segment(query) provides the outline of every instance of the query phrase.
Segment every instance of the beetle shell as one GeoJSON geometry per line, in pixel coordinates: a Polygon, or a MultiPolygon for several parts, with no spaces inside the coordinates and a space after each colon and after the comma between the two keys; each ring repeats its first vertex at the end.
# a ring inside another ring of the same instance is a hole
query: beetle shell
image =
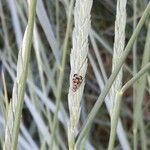
{"type": "Polygon", "coordinates": [[[78,75],[79,74],[74,74],[73,77],[72,81],[73,83],[72,91],[75,92],[76,92],[78,88],[79,88],[83,81],[83,77],[78,75]]]}

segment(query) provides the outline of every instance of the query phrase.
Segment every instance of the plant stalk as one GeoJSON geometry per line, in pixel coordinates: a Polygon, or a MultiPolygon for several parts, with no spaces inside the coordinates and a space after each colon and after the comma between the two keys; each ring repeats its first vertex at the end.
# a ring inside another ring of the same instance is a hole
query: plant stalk
{"type": "Polygon", "coordinates": [[[118,61],[118,65],[117,63],[116,67],[112,73],[105,86],[102,92],[98,98],[98,99],[93,108],[88,116],[87,120],[77,140],[76,145],[80,145],[79,144],[82,140],[84,136],[85,134],[86,136],[86,132],[90,126],[93,120],[102,104],[104,100],[112,85],[112,84],[116,78],[116,76],[117,76],[120,69],[125,61],[125,60],[131,49],[134,43],[134,42],[138,35],[141,30],[142,27],[146,19],[150,13],[150,2],[149,2],[139,22],[137,26],[128,43],[126,47],[119,60],[118,61]]]}
{"type": "MultiPolygon", "coordinates": [[[[22,66],[23,68],[20,77],[19,82],[21,83],[17,85],[18,87],[17,89],[18,99],[16,108],[15,119],[12,137],[12,150],[16,150],[17,148],[17,144],[19,131],[19,127],[21,118],[23,105],[24,99],[25,86],[27,77],[28,70],[29,58],[30,58],[31,46],[33,31],[34,22],[35,16],[36,0],[31,0],[29,6],[29,17],[27,27],[25,33],[23,42],[24,46],[19,52],[21,55],[19,56],[22,56],[22,50],[24,53],[23,58],[24,56],[24,62],[22,62],[22,66]]],[[[18,59],[23,59],[20,57],[18,57],[18,59]]]]}

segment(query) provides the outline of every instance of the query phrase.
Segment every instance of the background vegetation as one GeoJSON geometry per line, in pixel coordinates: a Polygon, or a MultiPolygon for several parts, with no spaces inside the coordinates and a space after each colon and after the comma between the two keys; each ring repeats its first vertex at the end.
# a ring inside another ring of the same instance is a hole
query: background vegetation
{"type": "MultiPolygon", "coordinates": [[[[72,32],[74,28],[74,17],[73,13],[76,0],[37,0],[33,0],[29,6],[29,2],[20,0],[0,0],[0,97],[0,149],[16,149],[19,118],[21,118],[19,138],[18,139],[18,149],[21,150],[39,149],[43,150],[50,149],[68,149],[68,128],[71,117],[69,114],[70,106],[68,106],[68,97],[70,81],[69,82],[70,70],[70,53],[73,46],[72,37],[72,32]],[[34,21],[34,12],[35,14],[35,24],[34,21]],[[18,104],[18,98],[20,103],[18,104]]],[[[79,100],[79,114],[80,118],[76,126],[73,142],[69,147],[69,149],[86,149],[91,150],[95,149],[99,150],[104,149],[132,149],[137,150],[139,149],[146,150],[150,149],[150,75],[148,70],[150,67],[150,23],[149,19],[150,9],[150,4],[148,0],[126,0],[119,0],[115,1],[107,0],[93,0],[91,12],[91,28],[89,34],[89,44],[87,73],[84,79],[85,86],[82,97],[82,89],[81,91],[82,101],[79,100]],[[114,82],[112,88],[108,91],[111,85],[119,71],[122,75],[114,82]],[[117,133],[116,140],[115,140],[115,133],[117,133]],[[119,122],[116,130],[118,118],[119,122]],[[121,66],[122,62],[125,65],[121,66]]],[[[85,4],[90,5],[91,0],[84,0],[85,4]]],[[[83,12],[83,17],[79,16],[84,20],[85,17],[83,12]]],[[[78,49],[75,53],[79,54],[78,49]]],[[[78,9],[80,14],[81,9],[78,9]]],[[[84,63],[85,58],[82,59],[84,63]]]]}

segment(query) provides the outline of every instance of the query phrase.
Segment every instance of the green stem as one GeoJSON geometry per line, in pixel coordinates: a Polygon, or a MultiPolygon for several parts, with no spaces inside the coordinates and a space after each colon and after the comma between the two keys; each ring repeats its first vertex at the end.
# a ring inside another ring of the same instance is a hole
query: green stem
{"type": "MultiPolygon", "coordinates": [[[[144,95],[146,84],[146,76],[143,76],[138,82],[137,84],[136,82],[136,89],[137,93],[136,104],[134,110],[134,119],[133,130],[135,133],[133,134],[137,134],[139,128],[140,130],[141,144],[141,148],[144,150],[148,149],[146,147],[146,142],[147,144],[146,140],[147,142],[146,135],[144,129],[144,124],[142,119],[143,117],[142,114],[143,114],[142,111],[142,103],[144,95]],[[139,116],[139,112],[141,112],[141,115],[139,116]],[[141,117],[142,117],[141,119],[140,117],[141,117]]],[[[143,57],[142,60],[142,65],[141,67],[145,65],[149,62],[150,58],[150,49],[149,51],[150,43],[150,23],[149,23],[147,35],[146,40],[144,51],[143,57]]]]}
{"type": "MultiPolygon", "coordinates": [[[[137,40],[135,40],[133,47],[133,75],[137,73],[137,40]]],[[[133,30],[135,29],[137,22],[137,0],[133,0],[133,30]]],[[[136,82],[133,86],[133,109],[135,109],[136,103],[137,102],[136,99],[137,95],[136,94],[136,82]]],[[[134,150],[138,149],[137,148],[137,132],[135,129],[133,132],[133,146],[134,150]]]]}
{"type": "Polygon", "coordinates": [[[116,130],[118,122],[120,109],[122,96],[123,93],[121,92],[117,92],[116,97],[116,99],[112,114],[111,119],[111,127],[110,136],[108,150],[113,150],[114,149],[114,145],[116,136],[116,130]]]}
{"type": "MultiPolygon", "coordinates": [[[[29,11],[29,16],[28,23],[25,36],[24,37],[24,47],[21,48],[24,50],[24,56],[23,54],[24,59],[24,62],[22,62],[22,66],[23,68],[20,76],[19,83],[21,83],[16,86],[18,86],[17,89],[18,98],[17,103],[15,117],[12,139],[12,150],[16,150],[17,146],[18,136],[19,132],[19,128],[22,112],[22,110],[24,99],[25,86],[27,77],[28,69],[29,60],[31,49],[31,45],[33,32],[33,28],[35,16],[36,2],[36,0],[32,0],[31,2],[30,0],[29,11]]],[[[18,57],[18,59],[23,59],[19,57],[18,57]]],[[[22,51],[21,49],[20,53],[22,51]]],[[[22,55],[22,54],[20,55],[21,57],[22,55]]]]}
{"type": "Polygon", "coordinates": [[[86,133],[86,132],[90,126],[93,120],[102,104],[114,81],[120,69],[125,61],[126,58],[130,51],[132,46],[133,46],[133,44],[139,33],[140,32],[143,25],[146,19],[150,13],[150,2],[149,2],[146,9],[145,10],[142,17],[141,18],[136,28],[129,41],[127,45],[118,62],[118,66],[117,64],[116,67],[112,73],[105,86],[101,94],[98,98],[98,99],[93,108],[88,116],[87,120],[77,140],[76,145],[80,145],[79,144],[82,140],[82,139],[86,133]]]}
{"type": "Polygon", "coordinates": [[[59,0],[56,0],[56,37],[58,45],[59,48],[60,46],[60,42],[59,29],[59,24],[60,26],[59,19],[59,0]]]}
{"type": "Polygon", "coordinates": [[[66,61],[67,51],[68,43],[69,35],[71,27],[72,13],[73,12],[74,0],[71,0],[70,2],[69,11],[67,24],[67,28],[64,42],[63,49],[62,63],[61,65],[59,77],[58,82],[56,97],[56,109],[53,120],[53,125],[52,129],[53,129],[50,147],[50,149],[53,149],[53,143],[55,135],[57,124],[57,120],[58,122],[57,118],[58,112],[60,105],[61,94],[63,81],[64,76],[64,72],[66,61]]]}
{"type": "Polygon", "coordinates": [[[143,113],[141,108],[139,111],[139,116],[140,114],[139,119],[139,123],[140,131],[141,145],[141,149],[143,150],[147,150],[147,140],[145,132],[145,128],[143,118],[143,113]]]}
{"type": "Polygon", "coordinates": [[[134,77],[125,84],[119,92],[117,92],[117,96],[115,104],[113,110],[111,118],[111,129],[109,143],[108,150],[112,150],[114,149],[114,145],[116,136],[115,137],[117,125],[119,116],[120,109],[122,96],[125,91],[139,79],[144,73],[150,69],[150,63],[149,63],[143,67],[134,77]]]}
{"type": "Polygon", "coordinates": [[[136,83],[134,82],[138,80],[136,79],[139,79],[149,68],[150,70],[150,63],[149,63],[145,65],[134,77],[125,84],[122,88],[122,92],[126,91],[126,89],[134,83],[136,83]]]}
{"type": "Polygon", "coordinates": [[[9,107],[9,101],[7,88],[6,83],[6,81],[3,68],[2,69],[2,78],[4,91],[5,103],[6,107],[5,118],[6,119],[8,112],[7,111],[9,107]]]}

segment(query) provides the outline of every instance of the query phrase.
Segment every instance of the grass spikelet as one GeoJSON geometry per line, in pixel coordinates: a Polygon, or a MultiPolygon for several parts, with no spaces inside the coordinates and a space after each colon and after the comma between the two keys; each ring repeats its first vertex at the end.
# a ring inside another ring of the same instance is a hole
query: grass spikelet
{"type": "MultiPolygon", "coordinates": [[[[120,57],[124,49],[125,41],[125,34],[126,18],[126,0],[121,1],[119,0],[117,2],[117,3],[116,21],[115,22],[115,34],[114,45],[113,58],[113,62],[112,69],[113,71],[116,66],[118,62],[118,60],[120,57]]],[[[118,75],[115,80],[112,86],[111,92],[110,96],[111,94],[111,100],[114,101],[115,101],[115,99],[116,91],[117,91],[121,88],[122,84],[122,69],[120,69],[120,73],[119,71],[118,75]]]]}
{"type": "Polygon", "coordinates": [[[19,130],[19,126],[21,118],[23,104],[24,100],[24,96],[25,86],[28,70],[28,66],[31,48],[32,35],[33,31],[35,8],[36,4],[36,0],[32,0],[34,1],[29,2],[29,18],[26,30],[25,31],[22,47],[19,52],[18,56],[17,71],[17,76],[14,84],[12,98],[12,102],[11,102],[9,107],[7,120],[6,124],[5,135],[4,150],[13,150],[17,149],[17,145],[19,130]]]}
{"type": "MultiPolygon", "coordinates": [[[[125,43],[125,36],[126,18],[126,5],[127,1],[125,0],[121,0],[123,1],[118,0],[117,3],[116,19],[115,24],[115,32],[114,47],[113,56],[112,71],[113,71],[117,64],[121,56],[124,49],[125,43]]],[[[110,91],[111,107],[111,114],[115,113],[116,106],[115,108],[114,106],[116,102],[117,96],[116,92],[117,94],[118,92],[116,91],[119,91],[122,85],[122,68],[121,68],[117,76],[112,85],[112,87],[110,91]]],[[[114,120],[115,122],[113,115],[111,115],[111,132],[110,136],[108,150],[113,149],[115,136],[116,132],[114,127],[113,124],[114,120]]],[[[129,144],[127,140],[120,140],[121,145],[126,149],[130,150],[129,144]]],[[[126,139],[125,135],[124,134],[124,139],[126,139]]],[[[118,128],[117,131],[118,132],[120,132],[118,128]]]]}
{"type": "Polygon", "coordinates": [[[70,80],[70,85],[68,97],[69,108],[70,116],[70,120],[68,130],[69,149],[74,149],[74,142],[76,135],[76,131],[78,123],[80,116],[80,109],[81,111],[80,104],[84,88],[85,82],[84,84],[84,80],[87,68],[87,63],[88,43],[88,36],[90,28],[90,23],[91,25],[90,18],[90,12],[92,5],[92,0],[76,0],[74,15],[74,20],[75,24],[72,37],[73,46],[71,51],[70,60],[71,65],[70,80]],[[76,91],[73,91],[73,81],[72,81],[74,74],[77,74],[78,76],[82,76],[83,81],[79,87],[76,91]]]}

